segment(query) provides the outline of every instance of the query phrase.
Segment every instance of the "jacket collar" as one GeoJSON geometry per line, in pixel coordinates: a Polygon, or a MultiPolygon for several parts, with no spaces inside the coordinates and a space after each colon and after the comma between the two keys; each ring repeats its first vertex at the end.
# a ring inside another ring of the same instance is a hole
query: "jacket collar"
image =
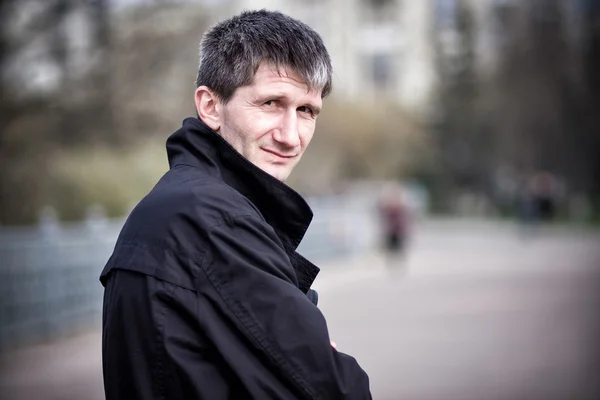
{"type": "MultiPolygon", "coordinates": [[[[253,203],[272,227],[290,254],[294,254],[312,219],[313,213],[306,201],[295,191],[285,184],[260,169],[245,158],[218,134],[210,128],[198,118],[188,118],[183,121],[182,127],[167,139],[167,152],[170,168],[183,164],[198,167],[211,175],[220,177],[224,182],[238,191],[253,203]]],[[[304,259],[301,263],[296,257],[290,257],[294,266],[305,270],[299,280],[306,279],[306,273],[311,276],[309,287],[319,270],[313,265],[308,266],[304,259]]]]}

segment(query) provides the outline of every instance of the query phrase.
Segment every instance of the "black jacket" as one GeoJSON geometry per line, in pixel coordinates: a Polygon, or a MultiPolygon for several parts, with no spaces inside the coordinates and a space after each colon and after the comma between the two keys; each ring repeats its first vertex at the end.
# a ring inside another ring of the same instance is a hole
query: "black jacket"
{"type": "Polygon", "coordinates": [[[115,249],[100,277],[105,288],[103,315],[103,372],[107,400],[164,399],[371,399],[368,377],[353,358],[331,348],[325,319],[316,306],[316,296],[309,289],[319,270],[295,251],[313,218],[309,206],[296,192],[250,163],[217,134],[196,118],[190,118],[166,141],[170,169],[131,213],[120,234],[115,249]]]}

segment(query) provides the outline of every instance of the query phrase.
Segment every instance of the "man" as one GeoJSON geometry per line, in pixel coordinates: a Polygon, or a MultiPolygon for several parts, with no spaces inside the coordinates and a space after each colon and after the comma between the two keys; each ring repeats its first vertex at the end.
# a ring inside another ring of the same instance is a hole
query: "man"
{"type": "Polygon", "coordinates": [[[331,60],[319,36],[305,25],[282,14],[264,11],[244,13],[218,24],[203,36],[195,100],[198,118],[190,118],[166,141],[170,169],[133,211],[122,230],[113,253],[100,277],[105,289],[103,317],[103,367],[106,399],[370,399],[368,377],[353,358],[337,351],[330,342],[325,319],[316,306],[316,294],[309,289],[319,270],[295,251],[313,217],[310,208],[299,195],[283,183],[301,157],[312,136],[323,99],[331,90],[331,60]]]}

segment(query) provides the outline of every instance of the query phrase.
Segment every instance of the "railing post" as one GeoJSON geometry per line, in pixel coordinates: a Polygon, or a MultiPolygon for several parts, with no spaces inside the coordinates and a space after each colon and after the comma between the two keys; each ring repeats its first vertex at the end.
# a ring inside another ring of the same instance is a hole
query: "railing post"
{"type": "Polygon", "coordinates": [[[99,204],[94,204],[89,206],[86,212],[86,219],[85,223],[88,230],[91,236],[98,236],[102,234],[106,230],[108,223],[106,216],[106,212],[103,206],[99,204]]]}
{"type": "Polygon", "coordinates": [[[44,241],[50,241],[56,238],[56,236],[60,230],[60,227],[56,210],[50,206],[44,206],[39,214],[38,227],[44,241]]]}
{"type": "Polygon", "coordinates": [[[57,288],[57,283],[61,278],[55,269],[60,263],[59,245],[61,234],[61,227],[56,210],[51,206],[46,205],[42,208],[39,214],[38,227],[41,237],[40,246],[36,246],[31,249],[35,254],[31,264],[21,266],[31,272],[25,276],[31,281],[20,282],[23,287],[35,287],[36,280],[38,280],[38,291],[29,291],[30,298],[24,298],[22,304],[36,304],[31,323],[37,328],[28,328],[33,331],[25,333],[34,341],[47,340],[52,339],[56,328],[54,298],[57,288]]]}

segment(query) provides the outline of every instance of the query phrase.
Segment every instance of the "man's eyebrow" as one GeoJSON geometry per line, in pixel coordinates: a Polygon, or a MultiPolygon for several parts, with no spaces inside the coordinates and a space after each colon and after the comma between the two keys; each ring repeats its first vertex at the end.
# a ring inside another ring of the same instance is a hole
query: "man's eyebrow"
{"type": "Polygon", "coordinates": [[[270,99],[275,100],[287,99],[288,97],[285,95],[281,93],[260,93],[255,96],[258,101],[262,101],[270,99]]]}
{"type": "MultiPolygon", "coordinates": [[[[266,99],[281,100],[290,100],[289,96],[283,93],[282,93],[276,92],[278,93],[262,93],[258,94],[257,98],[260,102],[266,99]]],[[[321,107],[318,106],[314,103],[310,102],[306,102],[303,106],[305,106],[311,108],[315,114],[317,114],[321,112],[321,107]]]]}
{"type": "Polygon", "coordinates": [[[312,110],[314,114],[319,114],[321,111],[321,107],[320,107],[316,105],[311,103],[307,103],[306,106],[310,107],[312,110]]]}

